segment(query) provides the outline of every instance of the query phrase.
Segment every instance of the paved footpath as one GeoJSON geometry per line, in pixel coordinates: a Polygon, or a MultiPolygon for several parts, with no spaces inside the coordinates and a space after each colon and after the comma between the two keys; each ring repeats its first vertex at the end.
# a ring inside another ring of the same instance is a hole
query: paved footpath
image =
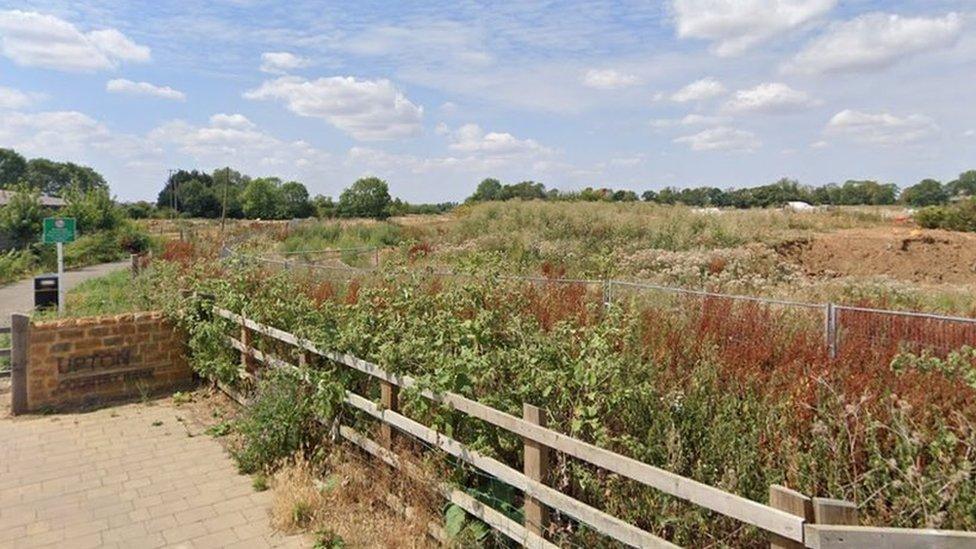
{"type": "Polygon", "coordinates": [[[177,419],[189,415],[166,399],[147,403],[128,404],[85,413],[10,418],[8,382],[0,381],[0,448],[0,547],[52,547],[81,549],[99,547],[152,549],[158,547],[200,548],[205,547],[310,547],[302,537],[274,534],[269,526],[270,492],[254,492],[249,477],[237,474],[235,465],[217,441],[200,431],[200,427],[177,419]]]}
{"type": "MultiPolygon", "coordinates": [[[[11,314],[17,312],[28,312],[33,309],[34,298],[33,289],[33,276],[31,278],[0,287],[0,327],[9,326],[11,314]]],[[[66,291],[70,290],[82,282],[92,278],[99,277],[121,269],[130,268],[132,262],[128,261],[101,264],[64,272],[66,291]]]]}

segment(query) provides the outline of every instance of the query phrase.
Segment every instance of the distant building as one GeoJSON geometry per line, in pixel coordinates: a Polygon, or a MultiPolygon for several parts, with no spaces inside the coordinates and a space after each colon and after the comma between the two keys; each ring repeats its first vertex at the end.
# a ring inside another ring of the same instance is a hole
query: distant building
{"type": "MultiPolygon", "coordinates": [[[[42,194],[39,198],[41,205],[47,207],[54,209],[58,209],[65,206],[66,202],[61,198],[42,194]]],[[[5,206],[9,203],[11,199],[16,193],[8,190],[0,190],[0,206],[5,206]]]]}

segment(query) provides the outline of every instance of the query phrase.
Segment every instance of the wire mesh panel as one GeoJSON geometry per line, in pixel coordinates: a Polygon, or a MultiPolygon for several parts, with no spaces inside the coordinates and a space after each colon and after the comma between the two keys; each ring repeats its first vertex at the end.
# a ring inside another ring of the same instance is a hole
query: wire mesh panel
{"type": "Polygon", "coordinates": [[[918,354],[928,352],[938,356],[943,356],[964,346],[976,346],[976,319],[855,307],[837,306],[837,345],[840,353],[851,353],[862,347],[878,353],[889,354],[906,351],[918,354]]]}

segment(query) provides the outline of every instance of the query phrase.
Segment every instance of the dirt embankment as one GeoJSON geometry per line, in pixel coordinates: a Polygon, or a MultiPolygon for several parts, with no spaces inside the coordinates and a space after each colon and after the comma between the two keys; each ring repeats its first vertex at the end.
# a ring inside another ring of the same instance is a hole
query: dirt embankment
{"type": "Polygon", "coordinates": [[[894,279],[923,283],[976,284],[976,234],[906,228],[873,228],[846,230],[785,243],[777,247],[777,251],[786,259],[800,265],[807,275],[820,277],[884,275],[894,279]]]}

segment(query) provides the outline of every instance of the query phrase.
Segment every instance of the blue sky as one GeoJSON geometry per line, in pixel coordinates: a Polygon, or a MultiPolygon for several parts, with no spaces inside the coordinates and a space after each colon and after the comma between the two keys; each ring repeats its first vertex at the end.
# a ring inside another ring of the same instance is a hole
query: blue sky
{"type": "Polygon", "coordinates": [[[0,147],[12,147],[27,155],[87,163],[104,173],[120,200],[154,199],[170,168],[211,169],[228,165],[253,176],[272,175],[304,181],[312,194],[336,195],[360,175],[377,175],[389,181],[393,193],[411,201],[460,200],[488,175],[510,182],[532,179],[562,190],[603,185],[640,191],[668,186],[747,186],[790,176],[813,185],[867,177],[906,186],[926,177],[947,179],[976,166],[976,32],[976,2],[957,0],[902,2],[819,0],[675,0],[667,2],[273,2],[260,0],[120,2],[0,2],[0,147]]]}

